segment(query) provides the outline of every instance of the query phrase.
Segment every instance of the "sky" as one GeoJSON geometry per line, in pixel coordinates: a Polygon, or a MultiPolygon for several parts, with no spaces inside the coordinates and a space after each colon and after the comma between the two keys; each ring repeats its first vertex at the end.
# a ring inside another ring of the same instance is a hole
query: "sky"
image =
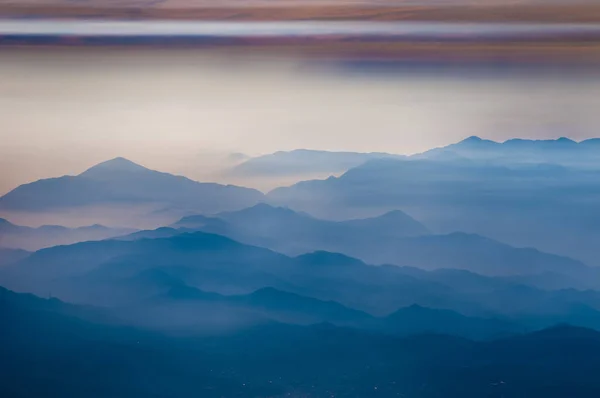
{"type": "Polygon", "coordinates": [[[6,49],[0,52],[0,195],[21,184],[43,178],[79,173],[101,161],[122,156],[151,168],[184,175],[199,180],[216,180],[214,171],[228,166],[231,152],[254,156],[276,151],[302,148],[369,152],[374,151],[409,154],[452,143],[472,135],[498,140],[513,138],[557,138],[564,135],[577,140],[599,136],[600,116],[600,79],[562,74],[542,77],[536,75],[489,77],[476,76],[355,73],[342,73],[333,67],[309,65],[299,60],[181,50],[74,49],[67,50],[6,49]]]}

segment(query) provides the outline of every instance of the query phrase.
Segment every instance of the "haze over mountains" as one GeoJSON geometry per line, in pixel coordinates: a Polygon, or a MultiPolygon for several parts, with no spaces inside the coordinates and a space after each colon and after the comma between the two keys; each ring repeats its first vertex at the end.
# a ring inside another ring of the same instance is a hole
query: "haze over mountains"
{"type": "Polygon", "coordinates": [[[136,230],[132,228],[111,228],[96,224],[96,225],[74,228],[70,228],[54,225],[44,225],[37,228],[34,228],[12,224],[7,220],[0,218],[0,247],[21,249],[34,251],[42,248],[91,240],[99,240],[131,233],[136,230]]]}
{"type": "Polygon", "coordinates": [[[192,210],[211,213],[250,206],[263,199],[263,193],[253,189],[213,183],[200,183],[181,176],[177,176],[148,169],[123,158],[115,158],[92,167],[79,175],[45,179],[19,186],[0,198],[0,212],[7,215],[25,213],[57,213],[61,215],[57,218],[69,219],[72,213],[89,215],[94,222],[122,225],[123,220],[132,222],[132,215],[141,219],[142,225],[155,225],[155,219],[161,220],[173,213],[180,216],[192,210]],[[120,210],[114,216],[114,209],[120,210]]]}
{"type": "Polygon", "coordinates": [[[524,274],[561,273],[565,270],[573,275],[580,270],[582,281],[586,280],[589,269],[580,262],[564,257],[548,254],[532,249],[515,248],[478,235],[461,233],[438,235],[432,234],[426,227],[401,211],[393,211],[375,218],[343,221],[333,221],[321,220],[283,208],[277,208],[262,203],[253,207],[236,212],[220,213],[214,217],[188,216],[173,224],[170,229],[162,228],[153,232],[148,232],[130,235],[134,237],[157,237],[172,236],[183,232],[199,230],[225,235],[242,242],[266,247],[286,254],[293,255],[322,250],[343,253],[373,264],[391,264],[418,267],[424,269],[453,268],[468,270],[486,275],[501,276],[524,274]]]}
{"type": "Polygon", "coordinates": [[[280,173],[299,173],[348,167],[341,176],[301,182],[263,194],[253,189],[200,182],[151,170],[121,158],[96,165],[80,175],[54,178],[21,185],[0,199],[1,211],[33,218],[50,213],[59,218],[95,207],[123,206],[131,210],[128,218],[115,219],[120,227],[95,225],[84,227],[43,226],[32,228],[0,218],[0,395],[32,397],[42,394],[35,383],[45,380],[46,393],[76,396],[81,389],[98,391],[97,396],[229,396],[327,396],[502,397],[595,397],[600,391],[597,376],[600,318],[600,269],[597,264],[600,211],[597,202],[599,183],[595,141],[510,141],[501,144],[472,137],[455,145],[410,157],[304,151],[257,159],[260,174],[280,166],[280,173]]]}
{"type": "Polygon", "coordinates": [[[147,204],[159,204],[165,206],[192,208],[202,211],[211,212],[246,206],[256,202],[262,198],[262,193],[251,189],[207,183],[199,183],[186,178],[150,170],[122,158],[117,158],[97,165],[76,176],[67,176],[39,181],[19,187],[0,198],[0,209],[38,211],[49,209],[100,204],[122,203],[147,204]]]}
{"type": "Polygon", "coordinates": [[[203,396],[278,396],[307,394],[321,396],[334,392],[341,396],[392,396],[399,393],[411,396],[432,397],[450,394],[471,397],[490,395],[562,397],[566,394],[579,397],[593,397],[600,391],[594,371],[598,365],[598,331],[562,326],[531,334],[511,337],[491,342],[476,342],[449,336],[426,335],[403,338],[377,335],[324,325],[306,327],[280,324],[265,325],[243,333],[229,333],[210,339],[168,336],[83,321],[72,317],[74,308],[62,303],[1,291],[0,309],[5,326],[0,330],[1,376],[2,393],[7,396],[78,395],[81,390],[97,392],[91,396],[147,396],[152,394],[188,397],[201,391],[203,396]],[[65,371],[70,376],[65,383],[65,371]]]}
{"type": "Polygon", "coordinates": [[[275,189],[268,194],[269,201],[322,217],[341,219],[352,217],[366,217],[397,209],[407,211],[434,231],[444,233],[459,231],[479,234],[520,247],[534,247],[544,251],[570,256],[595,265],[598,253],[594,243],[598,237],[597,219],[600,211],[594,199],[597,194],[598,180],[595,141],[590,140],[580,144],[565,140],[547,141],[509,141],[503,145],[477,139],[469,139],[454,146],[432,151],[407,160],[384,159],[371,161],[350,170],[339,177],[302,182],[289,187],[275,189]],[[470,154],[474,151],[478,158],[470,154]],[[439,158],[440,153],[447,155],[439,158]]]}
{"type": "Polygon", "coordinates": [[[365,162],[372,159],[389,158],[400,158],[403,156],[382,153],[335,152],[300,149],[292,151],[282,151],[266,155],[251,158],[234,167],[230,172],[232,175],[249,177],[266,175],[275,177],[278,176],[295,176],[300,177],[317,173],[337,173],[344,172],[365,162]]]}
{"type": "MultiPolygon", "coordinates": [[[[394,266],[372,266],[343,255],[321,251],[296,257],[288,257],[266,249],[242,244],[218,235],[195,232],[153,239],[96,241],[45,249],[4,267],[0,273],[1,284],[14,289],[44,295],[50,292],[54,296],[74,303],[111,307],[118,316],[128,322],[142,322],[160,329],[180,328],[187,330],[200,324],[209,329],[212,313],[209,304],[214,302],[220,306],[215,325],[223,328],[253,324],[270,319],[297,323],[332,304],[320,303],[286,293],[315,298],[322,301],[333,300],[349,307],[383,316],[403,307],[414,304],[447,309],[477,316],[526,316],[528,320],[521,327],[539,324],[549,326],[560,320],[591,327],[600,326],[600,294],[555,288],[552,293],[536,288],[536,275],[543,284],[545,274],[533,274],[526,269],[510,278],[492,278],[455,270],[428,272],[394,266]],[[218,295],[248,295],[265,287],[274,288],[281,292],[263,291],[259,309],[246,301],[254,310],[238,314],[241,298],[226,300],[218,295]],[[295,304],[304,300],[308,303],[294,309],[295,304]],[[580,305],[589,309],[580,316],[580,305]],[[289,306],[280,307],[291,299],[289,306]]],[[[315,319],[345,325],[354,322],[365,327],[365,316],[357,313],[355,318],[340,318],[345,310],[339,306],[315,319]]],[[[582,271],[576,267],[559,277],[566,283],[582,271]]],[[[590,273],[588,277],[597,278],[597,274],[590,273]]]]}
{"type": "Polygon", "coordinates": [[[552,140],[537,140],[513,139],[502,142],[498,142],[474,136],[455,144],[425,152],[417,157],[428,158],[450,154],[460,157],[478,160],[484,160],[500,162],[517,162],[533,164],[540,163],[558,164],[566,166],[572,166],[588,168],[596,168],[600,166],[597,157],[600,146],[600,138],[589,139],[578,142],[565,137],[552,140]]]}
{"type": "Polygon", "coordinates": [[[600,152],[600,139],[590,139],[577,142],[564,137],[554,140],[538,140],[516,139],[499,142],[473,136],[457,143],[409,156],[381,153],[332,152],[306,149],[290,151],[282,151],[267,155],[250,158],[233,167],[230,173],[247,177],[308,176],[315,173],[337,174],[358,166],[370,160],[383,159],[399,159],[462,160],[470,159],[497,162],[513,162],[531,164],[544,163],[591,168],[600,166],[597,156],[600,152]]]}

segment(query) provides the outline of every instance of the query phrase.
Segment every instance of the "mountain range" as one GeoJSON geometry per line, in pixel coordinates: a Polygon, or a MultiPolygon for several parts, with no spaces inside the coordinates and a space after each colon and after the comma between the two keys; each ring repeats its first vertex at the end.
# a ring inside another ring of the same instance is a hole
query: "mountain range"
{"type": "Polygon", "coordinates": [[[400,394],[425,397],[454,396],[472,397],[497,396],[563,397],[567,395],[587,398],[597,396],[600,386],[594,370],[600,365],[600,333],[588,329],[559,326],[533,333],[480,342],[445,335],[425,334],[401,338],[329,325],[299,326],[274,323],[258,326],[242,333],[233,332],[205,338],[161,334],[86,320],[77,316],[78,308],[56,301],[45,300],[0,289],[0,310],[3,326],[0,330],[0,390],[3,396],[33,397],[42,395],[73,396],[82,391],[94,391],[87,396],[188,396],[201,392],[205,397],[236,396],[326,395],[333,391],[342,396],[394,396],[400,394]]]}
{"type": "Polygon", "coordinates": [[[340,176],[304,181],[263,194],[247,188],[202,183],[145,168],[120,158],[97,165],[77,176],[37,181],[17,188],[0,199],[0,211],[10,220],[28,219],[46,223],[46,212],[66,221],[69,214],[86,216],[92,207],[125,206],[117,228],[101,226],[73,227],[46,225],[32,229],[0,218],[0,381],[1,397],[73,396],[110,397],[268,396],[413,397],[596,397],[600,392],[595,370],[600,366],[600,270],[596,265],[600,235],[599,176],[592,154],[597,141],[577,143],[571,140],[490,142],[475,137],[445,148],[410,157],[367,154],[294,153],[300,158],[286,165],[289,152],[262,159],[254,171],[270,173],[261,161],[283,173],[348,167],[340,176]],[[149,229],[134,228],[130,220],[163,219],[149,229]]]}
{"type": "Polygon", "coordinates": [[[459,231],[481,235],[519,247],[531,247],[548,252],[572,257],[591,265],[597,265],[598,251],[594,242],[600,237],[600,208],[594,199],[598,193],[598,172],[593,168],[583,168],[555,164],[494,161],[459,157],[441,160],[421,159],[400,160],[394,159],[372,160],[350,170],[338,177],[300,182],[289,187],[280,187],[268,193],[267,199],[270,203],[309,213],[317,217],[333,219],[346,219],[352,217],[371,217],[391,210],[402,209],[426,225],[432,232],[445,234],[459,231]]]}
{"type": "MultiPolygon", "coordinates": [[[[143,319],[152,320],[151,312],[142,312],[139,307],[145,308],[154,299],[182,285],[201,291],[227,296],[246,295],[266,287],[323,301],[335,301],[347,307],[380,316],[386,315],[400,308],[416,304],[428,307],[446,309],[481,317],[494,316],[526,317],[531,325],[543,327],[564,319],[581,326],[600,327],[600,294],[563,288],[560,284],[570,284],[569,280],[578,276],[578,269],[563,271],[567,274],[516,275],[509,277],[487,277],[461,270],[440,270],[428,272],[417,268],[390,266],[370,266],[359,260],[339,254],[321,251],[294,257],[289,257],[263,248],[242,244],[222,236],[199,232],[156,238],[143,237],[138,240],[111,240],[80,243],[41,250],[0,269],[0,283],[12,289],[44,295],[50,294],[70,302],[123,309],[130,318],[143,313],[143,319]]],[[[168,315],[175,312],[165,310],[155,314],[159,321],[168,315]]],[[[595,280],[595,270],[586,268],[589,279],[595,280]]],[[[184,316],[188,320],[195,317],[184,316]]]]}
{"type": "Polygon", "coordinates": [[[413,157],[418,158],[432,158],[449,155],[471,159],[501,162],[518,162],[535,164],[540,163],[558,164],[568,166],[574,166],[590,168],[598,168],[600,164],[597,159],[600,151],[600,138],[589,139],[578,142],[565,137],[556,139],[542,140],[512,139],[502,142],[485,139],[473,136],[454,144],[430,150],[413,157]]]}
{"type": "Polygon", "coordinates": [[[549,254],[528,248],[516,248],[475,234],[457,233],[441,235],[431,234],[426,227],[403,212],[396,210],[374,218],[343,221],[332,221],[322,220],[284,208],[261,204],[236,212],[220,213],[213,217],[199,216],[188,216],[173,224],[170,229],[162,228],[155,231],[147,231],[132,235],[128,238],[172,236],[188,231],[198,230],[224,235],[241,242],[264,247],[290,255],[295,255],[316,251],[326,251],[343,253],[372,264],[391,264],[416,267],[430,270],[444,268],[464,269],[484,275],[497,276],[555,274],[569,275],[584,282],[589,278],[590,269],[580,262],[569,258],[549,254]]]}
{"type": "Polygon", "coordinates": [[[93,240],[100,240],[132,233],[137,230],[130,228],[112,228],[96,224],[96,225],[74,228],[69,228],[56,225],[45,225],[35,228],[17,225],[12,223],[5,219],[0,218],[0,247],[22,249],[34,251],[42,248],[79,242],[93,240]]]}
{"type": "Polygon", "coordinates": [[[21,185],[0,198],[0,210],[9,211],[25,211],[36,212],[74,208],[96,205],[129,205],[133,206],[152,205],[158,208],[172,207],[184,210],[190,209],[209,213],[242,208],[255,204],[263,198],[262,192],[252,189],[213,183],[200,183],[181,176],[177,176],[148,169],[123,158],[116,158],[97,165],[76,176],[66,176],[41,180],[32,183],[21,185]]]}
{"type": "Polygon", "coordinates": [[[250,158],[232,168],[229,172],[231,175],[250,177],[257,176],[269,176],[273,177],[282,176],[296,176],[303,177],[314,174],[323,173],[330,173],[332,174],[344,172],[369,160],[385,158],[402,158],[403,156],[384,153],[335,152],[303,149],[289,151],[281,151],[261,156],[250,158]]]}
{"type": "Polygon", "coordinates": [[[444,161],[453,160],[483,160],[502,164],[511,163],[538,164],[546,165],[551,164],[589,168],[599,168],[600,164],[597,159],[600,152],[600,139],[590,139],[579,142],[563,137],[553,140],[540,140],[512,139],[502,142],[495,141],[473,136],[456,143],[412,155],[402,155],[378,152],[372,153],[326,151],[302,149],[287,151],[281,151],[270,154],[249,158],[227,172],[231,175],[242,177],[273,177],[294,176],[303,180],[318,175],[337,175],[371,160],[384,159],[411,160],[423,159],[444,161]]]}
{"type": "Polygon", "coordinates": [[[24,250],[16,249],[9,249],[0,247],[0,267],[6,265],[16,262],[23,259],[29,255],[30,253],[24,250]]]}
{"type": "Polygon", "coordinates": [[[406,237],[425,235],[430,233],[425,226],[401,211],[392,211],[378,217],[368,219],[350,220],[337,222],[319,219],[281,207],[276,207],[263,203],[252,207],[233,212],[219,213],[213,217],[199,216],[187,216],[170,226],[174,228],[188,228],[221,234],[246,243],[262,246],[291,255],[295,255],[318,250],[340,251],[344,254],[349,246],[365,244],[371,240],[381,240],[386,241],[406,237]]]}

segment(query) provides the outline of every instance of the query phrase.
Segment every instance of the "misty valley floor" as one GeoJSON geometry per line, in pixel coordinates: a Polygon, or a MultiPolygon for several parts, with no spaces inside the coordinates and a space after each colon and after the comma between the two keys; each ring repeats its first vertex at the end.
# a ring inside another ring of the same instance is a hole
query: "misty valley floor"
{"type": "Polygon", "coordinates": [[[597,396],[600,389],[595,373],[599,365],[600,332],[565,326],[491,342],[475,342],[449,336],[427,334],[413,337],[399,338],[324,325],[307,327],[273,324],[207,338],[170,337],[127,328],[116,328],[82,321],[67,314],[74,309],[55,300],[51,302],[3,291],[1,304],[3,325],[0,337],[2,392],[5,397],[71,396],[110,397],[275,396],[337,396],[341,397],[384,396],[445,397],[449,396],[532,397],[597,396]]]}

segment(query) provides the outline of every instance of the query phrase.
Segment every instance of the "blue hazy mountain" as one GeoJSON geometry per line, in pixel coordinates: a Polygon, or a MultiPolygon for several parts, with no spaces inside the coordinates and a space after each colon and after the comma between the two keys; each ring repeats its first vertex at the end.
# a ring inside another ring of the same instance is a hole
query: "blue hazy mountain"
{"type": "Polygon", "coordinates": [[[12,248],[19,248],[33,251],[42,248],[91,240],[100,240],[132,233],[136,229],[126,228],[112,228],[97,224],[83,227],[71,228],[55,225],[45,225],[35,228],[17,225],[9,222],[8,220],[0,218],[0,246],[12,248]]]}
{"type": "Polygon", "coordinates": [[[527,327],[514,322],[505,320],[468,317],[452,311],[426,308],[418,305],[413,305],[398,310],[379,321],[378,330],[382,330],[395,335],[413,335],[426,333],[445,334],[477,339],[486,338],[498,338],[527,331],[527,327]]]}
{"type": "Polygon", "coordinates": [[[180,261],[193,261],[197,259],[202,259],[210,263],[205,265],[216,268],[228,266],[241,267],[244,262],[258,266],[262,260],[267,267],[280,261],[285,261],[287,257],[266,249],[241,244],[223,236],[199,232],[195,232],[162,239],[142,239],[130,241],[118,240],[91,241],[65,246],[58,246],[38,251],[27,258],[24,263],[15,268],[32,273],[37,276],[46,275],[57,277],[81,274],[93,270],[99,266],[108,262],[123,259],[124,264],[122,268],[111,265],[113,271],[123,274],[140,269],[147,269],[157,265],[162,265],[166,266],[180,261]],[[137,256],[144,258],[143,262],[130,261],[137,256]],[[70,258],[69,264],[64,261],[65,257],[70,258]]]}
{"type": "Polygon", "coordinates": [[[305,176],[317,173],[328,173],[333,174],[343,172],[351,168],[359,165],[369,160],[389,157],[398,158],[403,156],[384,153],[335,152],[303,149],[289,151],[281,151],[266,155],[251,158],[234,167],[229,173],[233,175],[251,177],[305,176]]]}
{"type": "MultiPolygon", "coordinates": [[[[149,270],[135,277],[136,282],[145,281],[151,284],[163,286],[145,299],[138,301],[134,300],[128,305],[106,308],[101,311],[91,307],[81,307],[67,304],[55,299],[49,301],[39,300],[43,306],[38,309],[95,321],[149,328],[162,331],[193,332],[201,335],[220,333],[231,329],[241,330],[260,324],[267,324],[274,321],[290,324],[301,324],[308,325],[324,322],[398,336],[404,336],[422,333],[441,333],[478,339],[487,339],[526,330],[524,326],[514,322],[464,316],[452,311],[413,306],[401,309],[388,316],[375,317],[365,312],[352,309],[333,301],[325,301],[268,287],[260,289],[249,294],[228,296],[200,290],[186,285],[163,271],[149,270]]],[[[22,295],[24,303],[35,303],[34,296],[22,295]]],[[[137,288],[130,279],[128,288],[134,293],[137,288]]]]}
{"type": "Polygon", "coordinates": [[[277,207],[262,203],[253,207],[233,212],[220,213],[212,217],[200,216],[187,216],[170,226],[177,230],[197,230],[224,235],[241,242],[269,248],[290,255],[296,255],[319,250],[336,251],[346,253],[345,248],[357,245],[362,247],[374,240],[391,243],[396,238],[424,235],[430,233],[426,227],[401,211],[392,211],[377,217],[339,222],[317,219],[306,214],[293,211],[287,208],[277,207]]]}
{"type": "Polygon", "coordinates": [[[424,334],[403,338],[325,324],[306,327],[274,323],[261,325],[247,331],[208,337],[168,336],[135,329],[88,321],[60,310],[61,303],[48,304],[45,300],[0,289],[0,310],[3,326],[0,330],[0,394],[7,397],[76,396],[82,391],[94,391],[87,396],[159,396],[186,397],[201,392],[204,397],[237,396],[281,396],[291,392],[321,396],[334,392],[342,396],[396,396],[400,394],[429,397],[454,396],[473,398],[484,396],[575,397],[596,397],[600,391],[596,370],[600,365],[600,332],[566,325],[492,341],[477,342],[458,337],[434,334],[424,334]]]}
{"type": "Polygon", "coordinates": [[[118,230],[96,225],[74,229],[53,225],[36,228],[22,227],[0,218],[0,286],[0,305],[0,397],[76,396],[105,397],[260,397],[265,396],[416,397],[600,397],[600,332],[600,268],[595,267],[600,236],[600,178],[595,157],[599,140],[578,143],[567,139],[542,141],[512,140],[502,143],[472,137],[462,142],[408,158],[377,154],[338,154],[298,151],[247,160],[238,175],[302,175],[348,167],[343,175],[278,189],[267,195],[237,187],[201,183],[150,170],[120,158],[104,163],[77,176],[43,180],[20,187],[0,199],[1,211],[82,210],[86,205],[128,204],[151,217],[151,212],[168,214],[162,228],[140,231],[118,230]],[[33,252],[3,248],[19,239],[32,247],[58,245],[33,252]],[[173,224],[174,215],[186,214],[173,224]]]}
{"type": "MultiPolygon", "coordinates": [[[[134,315],[126,311],[121,317],[135,323],[141,313],[143,319],[138,325],[151,326],[160,330],[194,331],[201,334],[220,333],[234,327],[239,331],[260,324],[267,324],[274,321],[282,323],[307,325],[325,323],[398,336],[406,336],[424,333],[446,334],[476,339],[491,339],[538,329],[541,321],[534,324],[530,319],[521,323],[507,320],[464,316],[454,311],[433,309],[415,305],[400,309],[387,316],[375,317],[365,312],[352,309],[333,301],[325,301],[268,287],[260,289],[250,294],[229,296],[204,291],[179,283],[174,283],[169,289],[145,302],[134,309],[134,315]],[[161,316],[169,321],[161,323],[161,316]]],[[[596,318],[596,328],[598,316],[594,311],[590,311],[596,318]]],[[[553,324],[553,320],[545,320],[549,325],[553,324]]]]}
{"type": "MultiPolygon", "coordinates": [[[[158,329],[174,328],[174,315],[166,322],[160,323],[160,318],[156,321],[156,314],[168,313],[177,315],[177,329],[182,330],[194,330],[198,333],[234,328],[239,329],[262,323],[277,322],[307,325],[326,322],[342,326],[370,327],[374,318],[365,312],[352,309],[333,301],[325,301],[269,287],[262,288],[249,294],[228,296],[200,290],[177,282],[164,292],[141,304],[141,309],[136,309],[137,313],[144,312],[144,322],[152,321],[158,329]]],[[[129,314],[126,319],[131,320],[129,314]]]]}
{"type": "Polygon", "coordinates": [[[600,167],[600,163],[597,159],[600,150],[599,139],[590,139],[579,142],[563,137],[557,139],[543,140],[512,139],[504,142],[498,142],[473,136],[459,142],[443,147],[432,149],[423,153],[409,156],[381,153],[337,152],[301,149],[290,151],[281,151],[248,159],[234,167],[229,173],[236,176],[255,177],[277,177],[290,176],[307,177],[317,174],[335,174],[344,172],[371,160],[390,158],[395,159],[424,159],[450,161],[471,159],[478,160],[490,160],[498,162],[537,163],[547,163],[562,164],[571,166],[600,167]]]}
{"type": "MultiPolygon", "coordinates": [[[[394,210],[376,217],[365,219],[355,219],[337,222],[332,222],[314,218],[305,213],[294,212],[288,208],[277,207],[262,203],[255,206],[233,212],[219,213],[216,217],[237,226],[247,226],[258,223],[265,223],[264,229],[269,229],[272,223],[277,228],[280,224],[289,223],[292,230],[295,224],[302,228],[313,229],[313,233],[320,229],[340,227],[357,231],[362,231],[366,234],[378,234],[399,237],[425,235],[429,233],[428,229],[422,224],[400,210],[394,210]]],[[[183,221],[189,218],[184,218],[183,221]]]]}
{"type": "Polygon", "coordinates": [[[180,228],[161,227],[153,230],[145,230],[139,231],[121,236],[114,237],[115,240],[131,240],[148,239],[165,238],[174,236],[189,232],[194,232],[196,229],[192,229],[180,228]]]}
{"type": "MultiPolygon", "coordinates": [[[[41,250],[0,270],[0,282],[9,288],[44,295],[49,294],[71,302],[109,307],[125,307],[135,305],[169,290],[175,281],[200,290],[225,295],[243,295],[267,287],[323,301],[335,301],[347,307],[380,316],[413,304],[435,308],[448,309],[475,316],[498,314],[531,316],[542,313],[547,321],[536,323],[547,326],[570,316],[577,305],[584,305],[595,311],[600,310],[600,293],[574,290],[542,290],[535,285],[536,276],[501,278],[485,277],[458,270],[437,271],[432,273],[421,270],[394,266],[372,266],[351,257],[322,251],[294,257],[290,257],[262,248],[246,245],[218,235],[197,232],[156,239],[112,240],[80,243],[41,250]]],[[[587,279],[597,280],[592,273],[587,279]]],[[[539,275],[545,280],[547,275],[539,275]]]]}
{"type": "Polygon", "coordinates": [[[379,216],[368,219],[335,222],[317,219],[282,207],[275,207],[265,204],[260,204],[253,207],[234,212],[220,213],[216,217],[228,223],[230,227],[227,229],[222,226],[209,226],[217,233],[236,233],[235,239],[245,241],[249,239],[253,240],[252,244],[258,244],[265,240],[267,244],[261,244],[272,249],[293,255],[318,250],[338,251],[345,252],[342,248],[348,245],[358,244],[365,239],[379,239],[388,241],[395,238],[428,234],[427,228],[416,220],[401,211],[395,210],[379,216]]]}
{"type": "Polygon", "coordinates": [[[198,211],[215,212],[246,207],[256,203],[264,197],[258,190],[214,183],[200,183],[181,176],[177,176],[148,169],[123,158],[117,158],[99,164],[76,176],[66,176],[41,180],[20,186],[0,198],[0,209],[8,210],[35,211],[59,209],[92,205],[107,205],[111,204],[134,205],[152,204],[161,207],[174,207],[182,209],[192,209],[198,211]]]}
{"type": "Polygon", "coordinates": [[[432,159],[444,153],[471,159],[483,159],[496,162],[547,163],[579,167],[600,167],[598,159],[599,152],[598,139],[591,139],[577,142],[565,137],[556,139],[542,140],[512,139],[502,142],[498,142],[481,138],[476,136],[472,136],[460,142],[443,147],[430,150],[414,157],[432,159]]]}
{"type": "MultiPolygon", "coordinates": [[[[290,255],[318,251],[339,252],[372,264],[391,264],[416,267],[429,270],[447,268],[468,270],[484,275],[499,276],[553,274],[571,275],[582,282],[588,278],[590,269],[580,262],[569,258],[545,253],[533,249],[517,248],[474,234],[457,233],[442,235],[431,235],[425,227],[401,211],[393,211],[375,218],[334,222],[318,219],[284,208],[261,204],[236,212],[218,214],[215,218],[200,216],[185,217],[174,225],[225,235],[244,243],[265,247],[290,255]]],[[[176,234],[177,230],[164,231],[170,234],[176,234]]],[[[158,236],[158,230],[151,234],[158,236]]]]}
{"type": "Polygon", "coordinates": [[[342,251],[345,246],[358,244],[365,239],[379,239],[388,241],[395,238],[424,235],[430,233],[425,226],[403,212],[395,210],[374,218],[337,222],[319,219],[281,207],[276,207],[262,203],[255,206],[234,212],[220,213],[213,217],[195,216],[184,217],[172,226],[176,228],[180,227],[198,229],[214,233],[223,234],[246,243],[263,246],[292,255],[319,250],[342,251]]]}
{"type": "Polygon", "coordinates": [[[0,247],[0,267],[14,263],[27,257],[31,253],[24,250],[18,249],[13,249],[0,247]]]}
{"type": "Polygon", "coordinates": [[[599,192],[600,180],[598,173],[590,169],[581,170],[558,165],[530,164],[500,164],[483,161],[385,160],[371,161],[350,170],[339,177],[302,182],[289,187],[276,189],[267,195],[271,202],[322,217],[332,218],[365,217],[400,208],[417,218],[432,230],[441,233],[461,231],[483,235],[519,247],[534,247],[540,250],[576,258],[592,265],[598,265],[598,248],[595,243],[600,236],[600,206],[594,199],[599,192]]]}
{"type": "Polygon", "coordinates": [[[250,295],[234,297],[233,300],[243,304],[248,305],[254,308],[259,308],[288,315],[292,320],[300,315],[306,315],[308,323],[329,322],[340,324],[359,324],[370,319],[370,315],[364,312],[351,309],[340,304],[334,301],[324,301],[291,293],[268,287],[257,290],[250,295]]]}
{"type": "MultiPolygon", "coordinates": [[[[143,239],[131,241],[113,240],[81,243],[68,246],[61,246],[39,251],[15,265],[3,269],[2,280],[21,290],[28,290],[44,295],[51,289],[57,297],[66,297],[76,301],[87,300],[92,303],[104,303],[117,300],[130,290],[130,285],[119,283],[134,277],[138,274],[151,269],[163,269],[170,278],[175,277],[190,285],[204,290],[230,294],[249,292],[268,286],[298,293],[313,291],[321,294],[321,298],[330,299],[349,293],[353,286],[366,283],[357,279],[368,277],[373,281],[387,279],[376,269],[363,266],[366,272],[329,288],[332,278],[338,277],[327,270],[335,264],[325,263],[323,258],[319,259],[317,272],[313,269],[306,276],[306,281],[299,280],[304,287],[295,286],[295,277],[304,274],[304,262],[261,248],[244,245],[221,236],[198,232],[159,239],[143,239]]],[[[374,293],[379,287],[375,285],[370,288],[374,293]]]]}
{"type": "MultiPolygon", "coordinates": [[[[361,248],[361,253],[359,257],[370,263],[380,264],[389,263],[412,266],[429,270],[442,268],[463,269],[484,275],[499,276],[522,275],[537,275],[547,273],[578,276],[585,279],[592,272],[591,268],[576,260],[561,256],[541,252],[535,249],[527,248],[516,248],[475,234],[453,233],[445,235],[436,235],[399,239],[395,245],[381,245],[377,243],[369,247],[361,248]]],[[[358,255],[351,249],[347,249],[350,255],[358,255]]]]}

